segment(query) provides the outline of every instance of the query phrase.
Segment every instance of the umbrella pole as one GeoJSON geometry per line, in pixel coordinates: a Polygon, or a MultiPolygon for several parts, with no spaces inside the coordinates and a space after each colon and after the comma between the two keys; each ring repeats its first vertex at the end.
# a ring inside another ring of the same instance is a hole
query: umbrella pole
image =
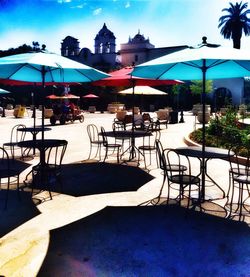
{"type": "Polygon", "coordinates": [[[135,94],[134,92],[135,88],[135,84],[133,80],[132,81],[132,99],[133,97],[132,106],[132,130],[131,147],[132,147],[131,151],[132,159],[136,156],[135,149],[135,139],[134,135],[135,123],[135,115],[134,111],[135,99],[134,100],[135,94]]]}
{"type": "Polygon", "coordinates": [[[206,61],[204,58],[203,62],[202,71],[202,88],[203,86],[202,93],[202,116],[203,120],[202,127],[202,151],[201,170],[201,178],[202,176],[201,183],[201,202],[204,202],[205,198],[205,165],[206,167],[205,160],[205,146],[206,142],[205,133],[205,111],[206,93],[206,72],[207,68],[206,65],[206,61]]]}
{"type": "MultiPolygon", "coordinates": [[[[42,102],[42,140],[44,140],[44,99],[42,102]]],[[[42,70],[42,86],[44,92],[45,90],[45,68],[43,65],[42,70]]]]}

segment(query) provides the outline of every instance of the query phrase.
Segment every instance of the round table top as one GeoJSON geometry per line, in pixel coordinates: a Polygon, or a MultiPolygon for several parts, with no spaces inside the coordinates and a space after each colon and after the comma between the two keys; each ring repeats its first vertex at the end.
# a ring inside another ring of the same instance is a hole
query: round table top
{"type": "Polygon", "coordinates": [[[30,133],[34,132],[38,132],[37,133],[42,131],[42,130],[46,131],[50,131],[52,129],[48,127],[46,127],[42,128],[41,126],[37,126],[35,127],[25,127],[19,128],[16,130],[23,132],[32,132],[30,133]]]}
{"type": "Polygon", "coordinates": [[[65,140],[55,139],[47,139],[41,140],[43,139],[39,139],[35,140],[27,140],[19,142],[18,145],[19,147],[30,148],[45,149],[49,147],[55,147],[63,145],[66,141],[65,140]]]}
{"type": "MultiPolygon", "coordinates": [[[[223,159],[224,158],[228,158],[229,154],[229,150],[215,147],[205,147],[204,158],[208,158],[206,159],[213,158],[219,158],[223,159]]],[[[191,146],[189,147],[180,147],[175,149],[177,153],[188,156],[193,157],[202,158],[202,147],[196,146],[191,146]]]]}
{"type": "Polygon", "coordinates": [[[109,131],[105,132],[106,134],[106,136],[113,137],[125,138],[138,137],[151,136],[152,134],[153,133],[141,130],[133,130],[135,131],[129,130],[120,130],[116,131],[109,131]]]}

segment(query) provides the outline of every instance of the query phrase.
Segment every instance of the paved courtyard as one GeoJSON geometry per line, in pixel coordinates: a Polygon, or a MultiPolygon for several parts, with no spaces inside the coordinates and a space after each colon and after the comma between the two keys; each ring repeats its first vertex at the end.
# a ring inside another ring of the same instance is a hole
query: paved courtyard
{"type": "MultiPolygon", "coordinates": [[[[153,179],[135,191],[117,192],[96,194],[76,197],[69,195],[57,193],[53,193],[53,200],[48,200],[48,195],[44,192],[37,196],[42,202],[36,206],[40,214],[31,219],[2,237],[0,241],[0,275],[9,276],[35,276],[39,270],[47,253],[50,241],[50,230],[60,227],[91,215],[103,209],[108,206],[137,206],[142,203],[157,196],[162,182],[161,170],[157,168],[155,159],[150,167],[148,173],[154,177],[153,179]]],[[[99,113],[92,114],[86,113],[84,123],[77,121],[73,124],[50,126],[52,130],[45,133],[45,138],[67,139],[68,145],[63,163],[65,164],[86,161],[89,153],[89,141],[86,128],[87,125],[93,123],[99,127],[103,126],[106,130],[110,130],[115,114],[99,113]]],[[[195,127],[195,118],[190,112],[185,112],[184,117],[185,123],[169,124],[167,129],[163,128],[161,132],[161,141],[164,147],[178,147],[185,146],[183,139],[186,136],[196,127],[200,127],[198,123],[195,127]]],[[[7,117],[0,119],[1,130],[0,143],[1,144],[9,140],[11,127],[18,123],[22,123],[28,126],[32,126],[34,119],[27,115],[23,118],[14,118],[7,110],[7,117]]],[[[208,164],[209,173],[227,192],[228,182],[228,162],[220,160],[211,160],[208,164]]],[[[1,211],[2,220],[8,222],[13,215],[6,211],[1,211]]],[[[218,192],[215,187],[208,187],[210,195],[216,196],[218,192]]],[[[216,201],[218,205],[224,206],[225,199],[216,201]]],[[[199,162],[194,160],[194,162],[197,172],[199,171],[199,162]]],[[[41,121],[40,113],[39,112],[36,121],[39,126],[41,121]]],[[[29,168],[22,173],[21,180],[25,177],[30,168],[29,168]]],[[[34,164],[38,162],[38,158],[36,157],[29,163],[34,164]]],[[[90,275],[87,276],[119,276],[117,275],[90,275]]],[[[114,162],[111,157],[107,162],[114,162]]],[[[46,119],[45,123],[49,125],[49,121],[46,119]]],[[[115,178],[111,182],[118,182],[115,178]]]]}

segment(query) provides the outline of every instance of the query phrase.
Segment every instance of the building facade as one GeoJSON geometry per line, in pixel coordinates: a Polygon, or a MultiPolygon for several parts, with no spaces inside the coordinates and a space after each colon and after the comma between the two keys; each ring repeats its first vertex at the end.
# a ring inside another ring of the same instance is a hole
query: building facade
{"type": "Polygon", "coordinates": [[[157,48],[152,44],[150,42],[149,38],[146,39],[139,31],[133,38],[129,38],[128,42],[120,45],[120,50],[116,50],[116,38],[113,32],[108,29],[105,23],[96,35],[94,39],[94,53],[92,53],[90,49],[86,48],[79,49],[79,40],[68,35],[61,43],[61,55],[96,68],[107,72],[122,67],[140,64],[158,57],[186,48],[188,45],[178,46],[157,48]]]}

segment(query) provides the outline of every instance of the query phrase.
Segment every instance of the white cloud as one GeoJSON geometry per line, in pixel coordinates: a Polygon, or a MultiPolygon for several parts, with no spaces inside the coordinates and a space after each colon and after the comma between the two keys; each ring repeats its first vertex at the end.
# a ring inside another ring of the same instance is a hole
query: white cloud
{"type": "Polygon", "coordinates": [[[129,8],[130,6],[130,2],[127,2],[125,6],[125,8],[129,8]]]}
{"type": "Polygon", "coordinates": [[[73,1],[71,0],[57,0],[57,2],[61,4],[64,3],[71,3],[73,1]]]}
{"type": "Polygon", "coordinates": [[[102,12],[102,8],[97,8],[99,9],[95,9],[93,12],[93,16],[94,14],[96,16],[101,14],[102,12]]]}
{"type": "Polygon", "coordinates": [[[83,4],[75,6],[70,7],[70,8],[75,9],[82,9],[88,4],[84,3],[83,4]]]}

